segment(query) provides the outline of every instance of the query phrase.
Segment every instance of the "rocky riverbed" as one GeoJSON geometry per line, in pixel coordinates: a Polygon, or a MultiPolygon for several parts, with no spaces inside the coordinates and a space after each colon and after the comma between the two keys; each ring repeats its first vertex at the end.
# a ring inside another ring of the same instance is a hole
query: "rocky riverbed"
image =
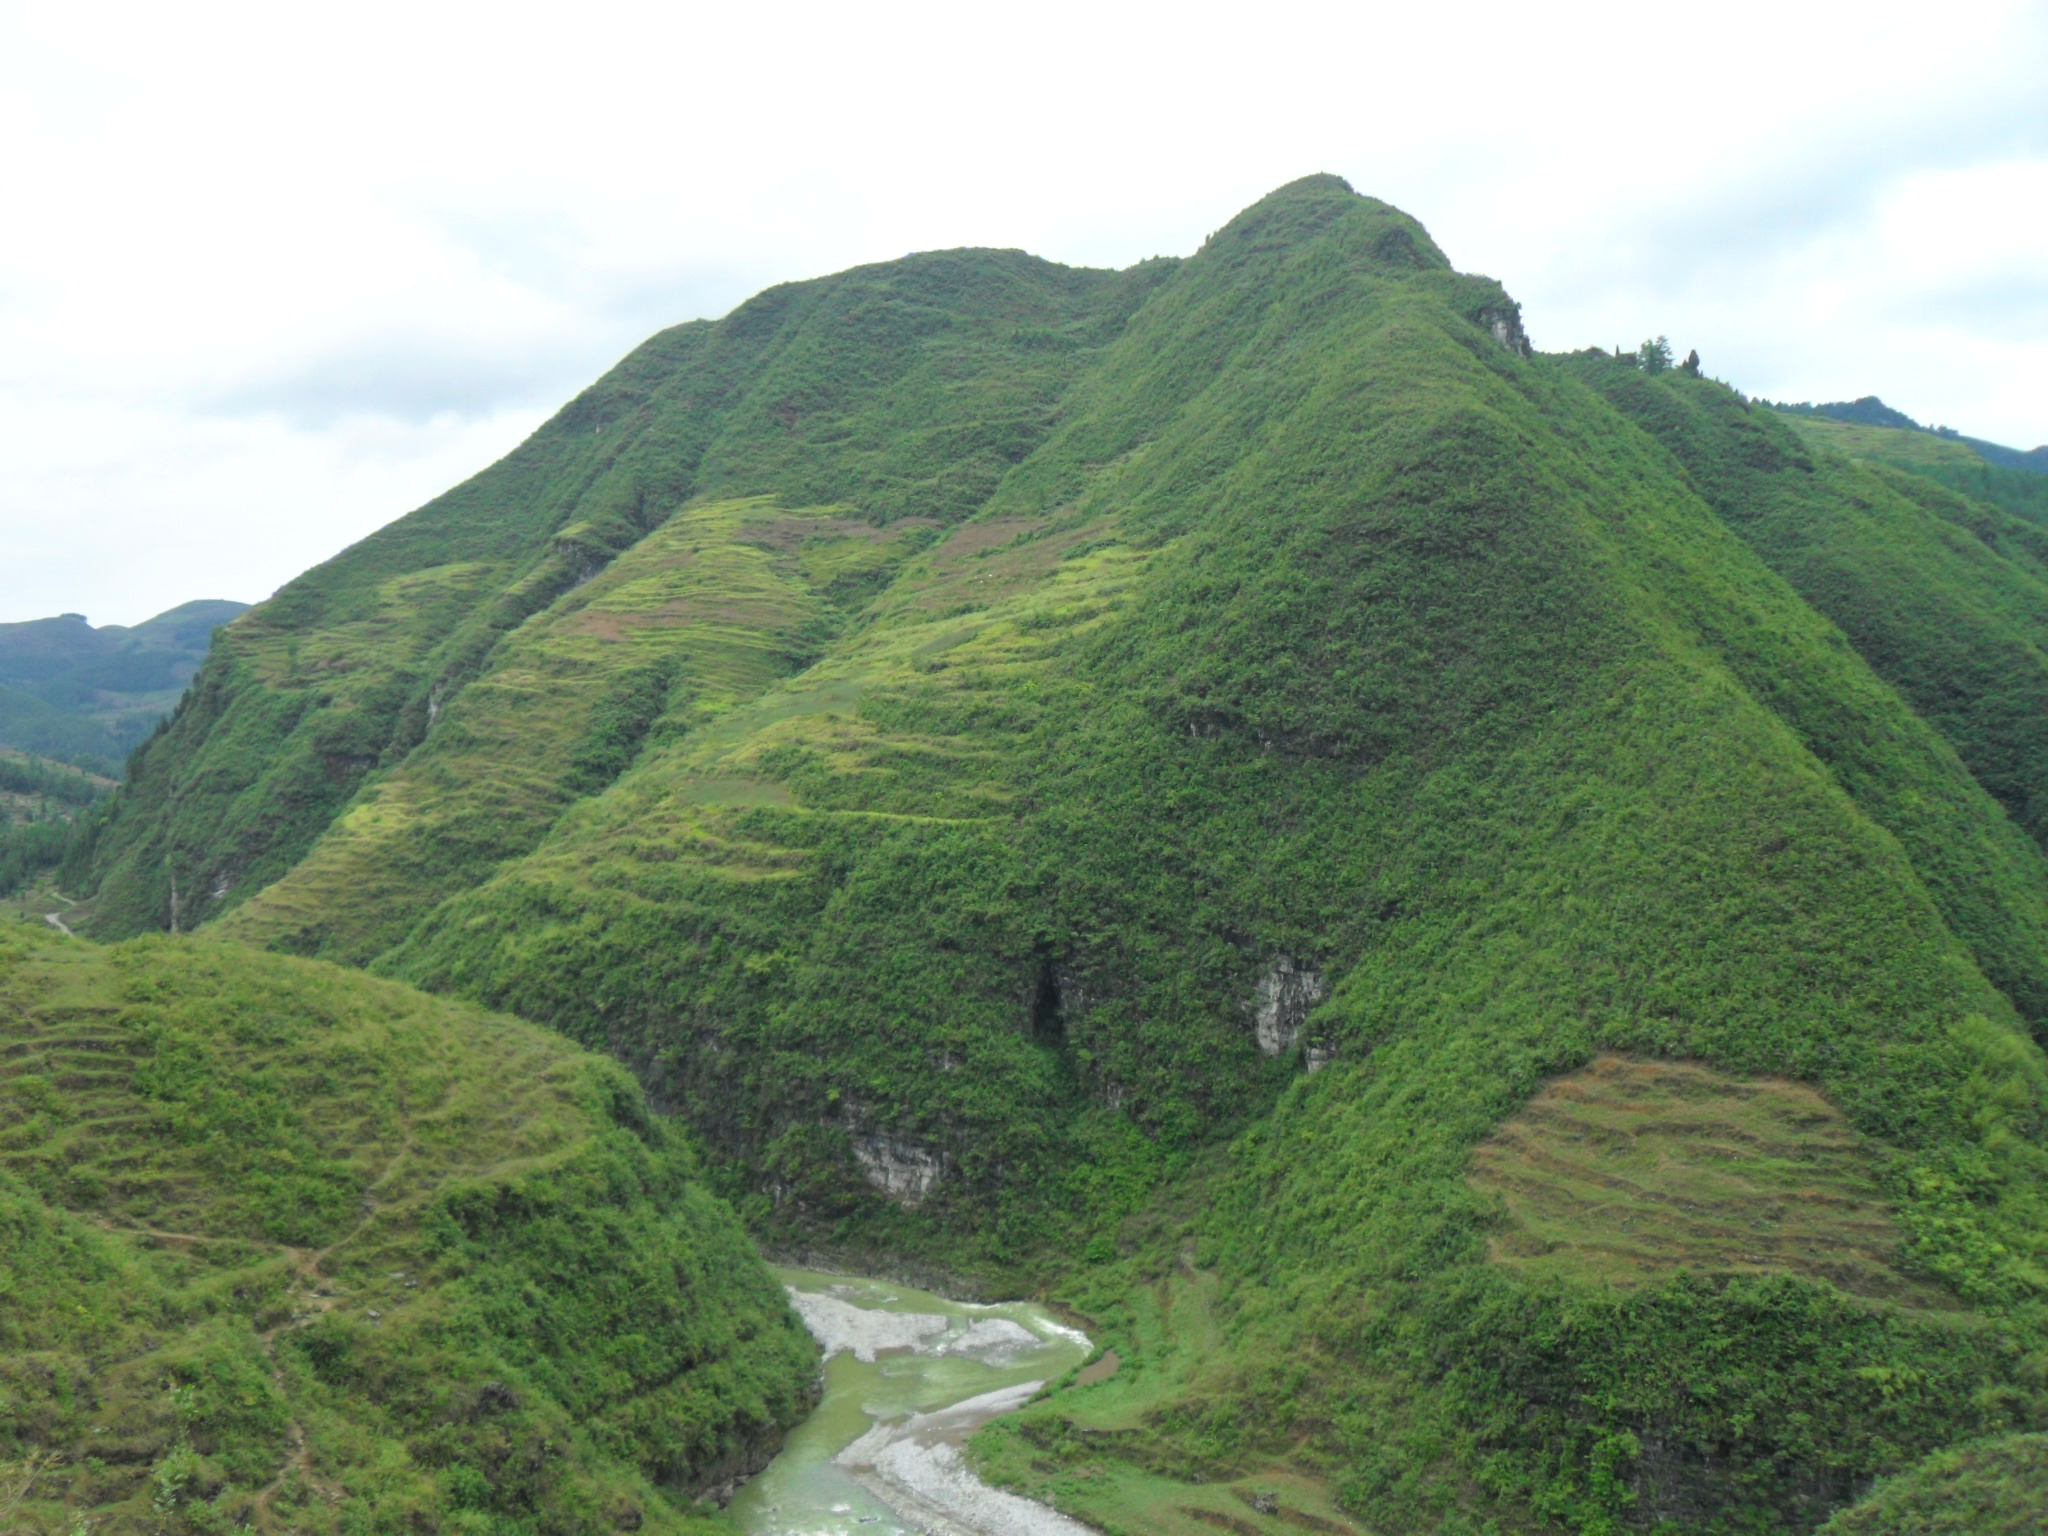
{"type": "Polygon", "coordinates": [[[1044,1382],[1078,1365],[1091,1347],[1086,1337],[1030,1303],[970,1305],[890,1282],[790,1269],[778,1271],[800,1315],[826,1352],[824,1393],[816,1412],[792,1433],[774,1462],[735,1496],[730,1510],[751,1536],[1093,1536],[1088,1528],[1038,1503],[986,1486],[968,1467],[961,1446],[988,1419],[1023,1405],[1044,1382]]]}

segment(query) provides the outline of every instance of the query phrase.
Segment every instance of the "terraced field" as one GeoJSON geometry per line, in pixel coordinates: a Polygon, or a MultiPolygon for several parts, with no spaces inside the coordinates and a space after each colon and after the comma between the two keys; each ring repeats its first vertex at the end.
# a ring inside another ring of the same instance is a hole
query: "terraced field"
{"type": "Polygon", "coordinates": [[[1941,1291],[1898,1272],[1902,1239],[1869,1151],[1838,1111],[1809,1086],[1782,1079],[1738,1080],[1694,1064],[1603,1054],[1587,1067],[1551,1082],[1474,1152],[1471,1183],[1504,1199],[1508,1223],[1489,1245],[1492,1259],[1526,1273],[1639,1284],[1679,1272],[1787,1272],[1826,1281],[1855,1294],[1950,1310],[1956,1304],[1941,1291]]]}
{"type": "Polygon", "coordinates": [[[1821,416],[1787,415],[1785,419],[1809,443],[1852,459],[1877,459],[1885,462],[1971,469],[1982,465],[1983,460],[1965,443],[1926,432],[1836,420],[1821,416]]]}
{"type": "MultiPolygon", "coordinates": [[[[197,924],[514,1013],[619,1059],[712,1150],[708,1176],[784,1252],[1056,1295],[1089,1314],[1120,1368],[1019,1419],[995,1472],[1110,1527],[1277,1531],[1285,1508],[1372,1531],[1811,1529],[1882,1478],[1953,1444],[2048,1423],[2048,861],[2048,546],[2039,529],[1916,473],[1850,459],[1722,384],[1602,352],[1533,356],[1502,286],[1457,270],[1410,217],[1315,176],[1247,208],[1186,261],[1086,274],[1004,252],[945,252],[768,291],[723,320],[658,335],[496,467],[291,584],[234,626],[65,872],[90,936],[197,924]]],[[[340,1238],[394,1151],[377,1081],[334,1063],[357,1115],[239,1174],[248,1232],[309,1248],[340,1238]],[[318,1232],[261,1226],[304,1209],[318,1232]]],[[[583,1338],[609,1363],[611,1312],[592,1301],[583,1338]]],[[[473,1080],[497,1087],[508,1070],[479,1049],[473,1080]]]]}
{"type": "Polygon", "coordinates": [[[418,915],[537,845],[570,804],[609,785],[646,748],[713,724],[796,669],[930,533],[929,522],[912,518],[883,530],[825,508],[790,511],[758,498],[689,509],[514,632],[489,671],[434,714],[432,737],[401,769],[377,782],[290,874],[227,917],[220,931],[247,941],[362,963],[401,940],[418,915]]]}
{"type": "Polygon", "coordinates": [[[22,926],[0,936],[0,1297],[0,1469],[25,1479],[25,1530],[81,1513],[110,1530],[334,1530],[344,1504],[361,1530],[607,1505],[618,1519],[674,1531],[692,1522],[656,1485],[684,1495],[752,1460],[804,1406],[813,1354],[751,1246],[724,1212],[690,1183],[689,1155],[651,1127],[621,1072],[533,1028],[314,964],[205,942],[154,940],[109,950],[22,926]]]}

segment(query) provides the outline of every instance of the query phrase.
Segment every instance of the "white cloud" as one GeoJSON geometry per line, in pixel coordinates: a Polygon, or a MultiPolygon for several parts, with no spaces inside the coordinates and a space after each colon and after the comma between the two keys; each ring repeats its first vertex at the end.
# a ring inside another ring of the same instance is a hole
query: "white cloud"
{"type": "Polygon", "coordinates": [[[1419,215],[1459,265],[1504,279],[1542,346],[1626,343],[1663,331],[1745,389],[1799,399],[1879,392],[1907,411],[2026,447],[2046,437],[2048,217],[2048,22],[2026,0],[1959,0],[1932,18],[1923,6],[1729,3],[1687,14],[1638,4],[1412,6],[873,5],[233,5],[41,7],[0,6],[0,542],[0,620],[71,609],[125,622],[197,594],[253,597],[481,466],[646,333],[671,321],[720,312],[764,285],[937,245],[1013,245],[1096,265],[1184,251],[1274,184],[1329,169],[1419,215]]]}
{"type": "Polygon", "coordinates": [[[16,400],[0,413],[0,463],[34,466],[32,481],[10,480],[4,509],[5,559],[0,581],[18,619],[79,610],[97,624],[137,622],[179,602],[201,597],[258,598],[389,518],[504,454],[539,423],[542,412],[509,411],[476,417],[440,416],[417,424],[358,414],[309,431],[274,416],[224,418],[89,399],[16,400]]]}

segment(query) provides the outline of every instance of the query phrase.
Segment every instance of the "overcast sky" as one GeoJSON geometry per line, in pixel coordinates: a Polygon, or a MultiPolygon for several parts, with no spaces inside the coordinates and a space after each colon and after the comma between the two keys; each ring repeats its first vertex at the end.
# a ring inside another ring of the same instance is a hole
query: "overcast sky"
{"type": "Polygon", "coordinates": [[[762,286],[934,246],[1010,246],[1093,266],[1189,252],[1242,206],[1297,175],[1329,170],[1419,216],[1458,266],[1504,280],[1540,349],[1629,344],[1659,332],[1749,394],[1824,400],[1876,393],[1913,416],[2026,448],[2048,439],[2048,3],[1922,3],[1305,5],[549,4],[0,4],[0,622],[71,610],[123,624],[199,596],[252,599],[497,458],[646,333],[677,320],[721,314],[762,286]]]}

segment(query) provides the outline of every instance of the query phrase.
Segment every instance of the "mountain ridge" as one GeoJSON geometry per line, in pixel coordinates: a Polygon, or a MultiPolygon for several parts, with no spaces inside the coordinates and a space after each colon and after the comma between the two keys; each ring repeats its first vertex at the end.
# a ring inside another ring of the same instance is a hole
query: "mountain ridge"
{"type": "Polygon", "coordinates": [[[1323,176],[1279,188],[1183,260],[1081,274],[1007,253],[941,253],[784,288],[641,347],[501,465],[302,579],[234,625],[68,870],[109,934],[164,925],[174,885],[222,938],[332,957],[546,1024],[618,1057],[708,1145],[708,1178],[765,1240],[1049,1291],[1097,1319],[1126,1369],[1050,1397],[981,1441],[985,1465],[1086,1519],[1178,1531],[1169,1501],[1278,1467],[1326,1482],[1367,1530],[1814,1528],[1869,1484],[1965,1438],[2039,1428],[2047,1287],[2048,869],[2037,779],[2048,568],[2036,529],[1960,494],[1841,458],[1713,381],[1600,358],[1534,356],[1500,284],[1458,272],[1409,216],[1323,176]],[[1584,1165],[1560,1102],[1598,1100],[1596,1076],[1684,1063],[1704,1105],[1675,1165],[1761,1233],[1782,1230],[1769,1188],[1841,1167],[1896,1287],[1672,1239],[1624,1272],[1514,1214],[1572,1207],[1584,1165]],[[1783,1079],[1821,1103],[1804,1129],[1742,1129],[1783,1079]]]}
{"type": "Polygon", "coordinates": [[[213,631],[247,610],[248,605],[224,600],[197,600],[180,605],[134,626],[92,626],[80,613],[0,625],[0,745],[112,775],[128,754],[174,706],[207,650],[213,631]]]}
{"type": "Polygon", "coordinates": [[[1927,426],[1886,404],[1873,394],[1850,402],[1808,403],[1763,402],[1786,414],[1816,416],[1841,422],[1926,433],[1967,447],[1984,461],[2000,467],[2026,470],[2035,473],[2048,473],[2048,444],[2022,450],[1963,434],[1950,427],[1927,426]]]}

